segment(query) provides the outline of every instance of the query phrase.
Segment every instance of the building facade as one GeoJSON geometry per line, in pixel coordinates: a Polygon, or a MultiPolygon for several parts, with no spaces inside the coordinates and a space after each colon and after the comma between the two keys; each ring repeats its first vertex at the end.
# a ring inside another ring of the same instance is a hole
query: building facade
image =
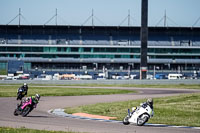
{"type": "MultiPolygon", "coordinates": [[[[60,71],[101,70],[106,69],[110,71],[132,71],[139,70],[140,66],[140,27],[128,27],[106,26],[45,26],[33,25],[29,26],[25,25],[21,26],[15,25],[0,25],[0,69],[7,69],[11,72],[20,71],[33,71],[38,70],[45,71],[49,70],[54,71],[60,71]],[[23,62],[17,64],[16,62],[23,62]],[[14,65],[8,65],[14,63],[14,65]]],[[[148,51],[147,55],[148,63],[148,70],[152,70],[156,68],[160,70],[178,71],[199,70],[200,66],[200,28],[196,27],[149,27],[148,44],[148,51]]]]}

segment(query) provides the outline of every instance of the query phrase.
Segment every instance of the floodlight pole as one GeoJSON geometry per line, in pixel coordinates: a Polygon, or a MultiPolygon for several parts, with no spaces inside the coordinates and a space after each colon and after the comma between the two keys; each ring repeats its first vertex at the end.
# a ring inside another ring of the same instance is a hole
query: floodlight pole
{"type": "Polygon", "coordinates": [[[17,26],[20,26],[21,16],[21,8],[19,8],[19,25],[17,26]]]}
{"type": "Polygon", "coordinates": [[[146,79],[147,73],[147,48],[148,32],[148,0],[142,0],[141,18],[141,27],[140,36],[141,42],[141,46],[140,53],[141,51],[140,60],[141,58],[140,65],[140,79],[146,79]]]}
{"type": "Polygon", "coordinates": [[[94,26],[94,12],[92,8],[92,26],[94,26]]]}
{"type": "Polygon", "coordinates": [[[166,27],[167,22],[167,18],[166,11],[165,9],[164,21],[164,27],[166,27]]]}
{"type": "Polygon", "coordinates": [[[130,25],[130,8],[128,11],[128,28],[130,25]]]}
{"type": "Polygon", "coordinates": [[[57,25],[57,9],[56,7],[56,11],[55,18],[56,16],[55,22],[56,20],[56,27],[57,25]]]}

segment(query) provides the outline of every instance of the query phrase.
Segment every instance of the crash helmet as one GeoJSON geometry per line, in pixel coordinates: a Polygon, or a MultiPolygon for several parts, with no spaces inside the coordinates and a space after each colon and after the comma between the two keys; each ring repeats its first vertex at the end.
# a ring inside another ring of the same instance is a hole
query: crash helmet
{"type": "Polygon", "coordinates": [[[41,95],[37,94],[36,93],[35,98],[38,102],[40,98],[40,96],[41,95]]]}
{"type": "Polygon", "coordinates": [[[23,86],[26,87],[28,86],[27,83],[24,83],[23,86]]]}
{"type": "Polygon", "coordinates": [[[147,103],[149,106],[153,106],[153,99],[152,98],[148,98],[147,101],[147,103]]]}

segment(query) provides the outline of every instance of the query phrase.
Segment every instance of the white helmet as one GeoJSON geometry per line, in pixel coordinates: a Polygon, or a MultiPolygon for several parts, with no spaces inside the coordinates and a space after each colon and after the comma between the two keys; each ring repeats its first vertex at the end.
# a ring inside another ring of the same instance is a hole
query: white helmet
{"type": "Polygon", "coordinates": [[[147,104],[151,106],[153,106],[153,99],[152,98],[148,98],[147,100],[147,104]]]}
{"type": "Polygon", "coordinates": [[[38,100],[39,102],[40,96],[39,94],[38,94],[35,95],[36,100],[38,100]]]}

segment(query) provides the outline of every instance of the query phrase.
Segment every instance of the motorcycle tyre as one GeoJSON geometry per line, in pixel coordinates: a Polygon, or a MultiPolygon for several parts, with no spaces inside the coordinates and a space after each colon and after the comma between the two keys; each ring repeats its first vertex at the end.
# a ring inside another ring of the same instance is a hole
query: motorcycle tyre
{"type": "Polygon", "coordinates": [[[20,94],[17,95],[17,100],[21,100],[22,99],[22,95],[20,94]]]}
{"type": "Polygon", "coordinates": [[[131,123],[127,120],[130,118],[126,117],[123,119],[123,124],[125,125],[129,125],[131,123]]]}
{"type": "Polygon", "coordinates": [[[17,110],[16,108],[13,114],[16,116],[18,116],[17,110]]]}
{"type": "Polygon", "coordinates": [[[138,126],[142,126],[148,121],[149,117],[147,116],[145,116],[143,122],[142,123],[138,123],[140,118],[138,118],[137,123],[138,126]]]}
{"type": "Polygon", "coordinates": [[[26,106],[23,110],[21,115],[23,116],[21,117],[26,117],[29,113],[31,110],[32,109],[28,106],[26,106]],[[25,112],[24,113],[24,111],[25,111],[25,112]]]}

